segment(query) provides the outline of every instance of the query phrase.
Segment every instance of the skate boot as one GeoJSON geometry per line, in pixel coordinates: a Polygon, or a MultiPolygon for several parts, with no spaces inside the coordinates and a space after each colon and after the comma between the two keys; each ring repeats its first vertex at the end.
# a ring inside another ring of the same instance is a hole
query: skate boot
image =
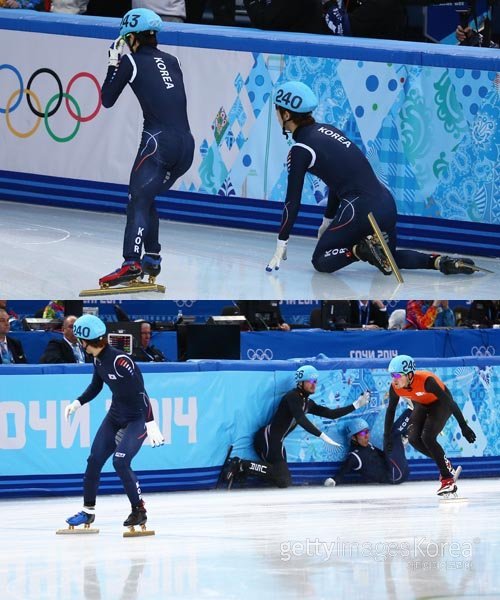
{"type": "Polygon", "coordinates": [[[121,267],[113,272],[99,279],[99,284],[101,288],[116,286],[139,279],[142,275],[141,263],[134,261],[124,261],[121,267]]]}
{"type": "Polygon", "coordinates": [[[238,474],[243,472],[241,459],[238,457],[234,457],[227,460],[223,468],[221,477],[221,481],[227,483],[227,489],[230,490],[238,474]]]}
{"type": "Polygon", "coordinates": [[[145,525],[147,518],[147,514],[144,503],[142,500],[136,506],[132,506],[132,511],[124,522],[123,525],[126,527],[132,527],[145,525]]]}
{"type": "Polygon", "coordinates": [[[457,490],[457,486],[453,477],[445,478],[441,479],[440,483],[440,487],[437,492],[437,495],[442,496],[447,496],[455,494],[457,490]]]}
{"type": "Polygon", "coordinates": [[[68,527],[65,529],[60,529],[56,531],[56,534],[94,534],[99,533],[99,529],[89,527],[95,521],[95,514],[93,508],[84,507],[84,509],[66,520],[68,527]],[[77,528],[82,524],[83,528],[77,528]]]}
{"type": "Polygon", "coordinates": [[[161,271],[161,256],[158,254],[147,253],[143,255],[141,262],[142,269],[144,274],[149,276],[150,281],[154,282],[154,281],[161,271]]]}
{"type": "Polygon", "coordinates": [[[83,524],[86,529],[94,522],[95,518],[95,513],[88,513],[82,510],[78,513],[66,519],[66,521],[70,527],[75,527],[83,524]]]}
{"type": "Polygon", "coordinates": [[[129,531],[123,534],[124,537],[132,537],[148,535],[155,535],[154,531],[146,529],[147,513],[145,508],[144,501],[141,500],[138,504],[132,507],[132,511],[123,523],[124,527],[128,527],[129,531]],[[140,527],[140,530],[136,530],[135,527],[140,527]]]}
{"type": "Polygon", "coordinates": [[[455,274],[473,274],[475,269],[469,267],[468,265],[475,266],[475,264],[473,260],[469,258],[455,258],[447,256],[437,256],[434,263],[435,268],[446,275],[455,274]]]}
{"type": "Polygon", "coordinates": [[[383,274],[388,276],[392,274],[392,269],[382,249],[382,247],[375,236],[370,235],[365,238],[352,247],[352,251],[355,257],[362,261],[366,262],[378,268],[383,274]]]}

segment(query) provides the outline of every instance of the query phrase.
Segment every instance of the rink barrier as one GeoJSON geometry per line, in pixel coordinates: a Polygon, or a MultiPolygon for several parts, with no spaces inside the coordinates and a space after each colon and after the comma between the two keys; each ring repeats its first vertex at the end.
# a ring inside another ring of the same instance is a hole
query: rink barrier
{"type": "MultiPolygon", "coordinates": [[[[257,54],[320,59],[331,59],[448,69],[495,72],[499,70],[499,59],[488,49],[429,44],[328,36],[306,36],[294,33],[262,31],[245,28],[230,28],[169,23],[159,35],[160,42],[171,46],[257,54]]],[[[222,184],[216,193],[201,193],[192,182],[165,196],[159,196],[157,204],[161,218],[193,223],[242,228],[260,231],[276,232],[281,218],[281,197],[264,200],[232,190],[226,193],[222,184]]],[[[30,169],[26,159],[18,169],[0,171],[0,198],[10,201],[100,211],[124,213],[127,196],[127,185],[100,181],[87,181],[87,174],[79,179],[44,174],[41,168],[30,169]]],[[[488,256],[500,256],[500,227],[488,206],[482,207],[483,197],[477,193],[478,210],[484,212],[484,224],[477,215],[474,222],[464,221],[463,214],[441,218],[439,207],[432,216],[420,216],[416,207],[415,214],[401,214],[398,219],[399,245],[445,252],[460,252],[488,256]]],[[[8,10],[0,14],[0,29],[106,40],[115,39],[118,19],[68,15],[46,14],[23,10],[8,10]]],[[[323,211],[309,199],[310,204],[303,203],[294,230],[295,234],[315,237],[323,211]]],[[[402,191],[400,201],[406,208],[399,213],[414,211],[402,191]]],[[[8,155],[16,155],[15,148],[7,151],[8,155]]],[[[463,190],[456,190],[461,197],[467,193],[463,190]]]]}
{"type": "MultiPolygon", "coordinates": [[[[156,420],[166,438],[165,446],[153,449],[146,444],[134,459],[134,469],[139,473],[142,489],[149,491],[212,489],[215,485],[228,448],[233,446],[233,456],[256,459],[252,441],[255,432],[270,420],[283,394],[294,386],[294,372],[300,364],[313,364],[321,372],[315,401],[331,407],[349,405],[365,388],[372,391],[371,403],[361,411],[335,421],[322,420],[311,415],[311,420],[337,442],[345,445],[345,428],[353,417],[363,416],[371,426],[373,445],[381,446],[389,377],[387,373],[387,359],[355,360],[350,359],[324,360],[303,359],[284,361],[194,361],[186,363],[143,363],[145,384],[151,399],[156,420]]],[[[1,367],[0,406],[0,497],[80,494],[82,478],[73,472],[78,465],[84,470],[91,443],[111,401],[107,387],[88,405],[77,411],[69,424],[64,419],[64,407],[81,393],[90,382],[91,365],[17,365],[1,367]]],[[[462,464],[466,477],[500,477],[500,445],[495,424],[498,420],[497,390],[500,386],[500,357],[463,357],[450,359],[420,359],[419,366],[433,371],[445,381],[478,437],[476,445],[464,444],[454,418],[447,425],[440,440],[453,464],[462,464]]],[[[295,484],[319,484],[332,473],[347,451],[346,446],[338,451],[298,427],[286,440],[286,448],[295,484]]],[[[436,479],[436,470],[431,461],[421,459],[414,449],[406,448],[412,467],[412,479],[436,479]]],[[[102,480],[101,493],[118,493],[122,486],[108,463],[102,480]]]]}

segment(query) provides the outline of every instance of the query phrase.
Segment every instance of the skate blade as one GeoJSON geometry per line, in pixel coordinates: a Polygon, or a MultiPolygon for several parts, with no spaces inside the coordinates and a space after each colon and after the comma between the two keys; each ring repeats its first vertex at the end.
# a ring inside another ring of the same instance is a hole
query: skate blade
{"type": "Polygon", "coordinates": [[[80,292],[79,297],[98,296],[133,293],[152,292],[165,293],[166,287],[160,284],[141,282],[132,282],[126,285],[111,287],[105,287],[93,289],[83,290],[80,292]]]}
{"type": "Polygon", "coordinates": [[[71,535],[76,534],[98,534],[100,529],[87,527],[80,528],[73,526],[68,526],[68,528],[56,530],[56,534],[67,534],[71,535]]]}
{"type": "Polygon", "coordinates": [[[454,478],[453,476],[455,482],[457,481],[460,476],[461,472],[462,472],[462,468],[461,466],[457,466],[455,470],[454,478]]]}
{"type": "Polygon", "coordinates": [[[476,272],[483,272],[487,273],[494,274],[494,271],[475,265],[471,265],[462,261],[456,261],[456,265],[459,267],[463,267],[468,268],[476,272]]]}
{"type": "Polygon", "coordinates": [[[130,537],[136,537],[151,536],[155,535],[155,531],[153,530],[147,530],[145,525],[141,525],[139,529],[137,529],[134,527],[129,527],[129,530],[123,533],[123,537],[127,538],[130,537]]]}
{"type": "Polygon", "coordinates": [[[439,502],[444,504],[459,503],[466,503],[470,500],[468,498],[460,497],[455,493],[454,494],[444,495],[439,496],[439,502]]]}
{"type": "Polygon", "coordinates": [[[400,284],[404,283],[404,280],[392,254],[378,225],[372,212],[368,213],[368,219],[376,237],[381,246],[384,253],[397,280],[400,284]]]}

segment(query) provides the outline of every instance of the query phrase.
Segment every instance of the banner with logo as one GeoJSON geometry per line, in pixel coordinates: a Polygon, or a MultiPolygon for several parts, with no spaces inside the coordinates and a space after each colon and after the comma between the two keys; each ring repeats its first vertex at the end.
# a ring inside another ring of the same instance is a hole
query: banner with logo
{"type": "MultiPolygon", "coordinates": [[[[259,428],[269,423],[282,396],[295,385],[294,372],[299,363],[278,363],[267,365],[229,362],[199,364],[199,371],[175,372],[175,366],[144,368],[146,386],[151,398],[156,420],[165,437],[165,446],[152,449],[147,441],[134,460],[134,468],[142,471],[187,470],[208,467],[222,464],[229,447],[233,445],[233,454],[248,458],[256,458],[253,446],[253,437],[259,428]]],[[[110,403],[107,387],[99,396],[76,412],[68,423],[64,418],[64,408],[85,389],[91,378],[92,367],[63,367],[67,374],[48,373],[46,367],[27,367],[30,373],[15,375],[15,367],[4,367],[6,375],[0,375],[0,477],[15,478],[33,475],[62,475],[83,472],[92,441],[110,403]]],[[[287,459],[293,463],[328,462],[341,460],[347,450],[345,428],[351,418],[361,416],[367,420],[372,430],[374,444],[381,444],[389,380],[385,364],[380,361],[349,361],[342,366],[331,361],[316,362],[320,375],[315,401],[333,408],[349,405],[366,389],[372,393],[369,405],[357,412],[334,422],[310,415],[310,420],[344,446],[340,450],[327,445],[299,427],[286,439],[287,459]]],[[[449,456],[466,457],[500,456],[500,421],[496,399],[500,391],[500,364],[498,359],[482,359],[472,363],[454,359],[440,362],[446,366],[433,366],[433,361],[421,361],[420,368],[430,368],[446,383],[478,439],[473,445],[465,443],[454,418],[450,418],[440,440],[449,456]]],[[[418,454],[409,448],[409,456],[414,459],[418,454]]],[[[109,462],[104,471],[113,471],[109,462]]]]}
{"type": "MultiPolygon", "coordinates": [[[[282,203],[286,191],[287,154],[293,142],[282,137],[272,100],[275,83],[296,78],[311,86],[320,100],[314,115],[319,122],[332,123],[344,131],[367,155],[379,178],[390,188],[397,200],[399,214],[499,225],[500,219],[494,205],[500,189],[495,169],[498,161],[500,107],[497,74],[487,53],[448,55],[422,52],[422,45],[380,47],[375,54],[372,48],[342,46],[326,55],[322,35],[317,38],[317,57],[310,39],[286,38],[290,54],[264,50],[264,41],[247,38],[245,31],[234,31],[234,49],[220,49],[219,42],[169,26],[169,30],[160,34],[161,48],[178,56],[183,69],[191,128],[197,145],[192,168],[173,186],[176,191],[209,194],[228,207],[248,198],[282,203]]],[[[59,178],[127,185],[143,125],[139,104],[128,87],[111,110],[102,108],[99,91],[107,70],[107,49],[117,30],[101,23],[94,30],[88,21],[73,18],[50,34],[9,29],[2,30],[2,62],[0,69],[0,163],[5,172],[37,174],[59,178]]],[[[303,205],[325,205],[328,191],[320,179],[307,175],[302,198],[303,205]]],[[[119,206],[126,201],[121,192],[101,186],[92,191],[92,201],[103,200],[110,206],[119,206]]],[[[244,215],[240,227],[251,221],[264,226],[263,216],[244,215]]]]}

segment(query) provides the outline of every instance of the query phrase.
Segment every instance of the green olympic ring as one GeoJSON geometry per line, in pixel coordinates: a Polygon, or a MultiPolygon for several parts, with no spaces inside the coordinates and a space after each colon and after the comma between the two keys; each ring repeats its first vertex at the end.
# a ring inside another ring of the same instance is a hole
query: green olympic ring
{"type": "Polygon", "coordinates": [[[44,114],[44,121],[46,129],[52,139],[58,142],[67,142],[73,139],[76,135],[80,127],[80,121],[77,119],[76,124],[74,131],[66,137],[60,137],[55,134],[50,127],[49,122],[48,116],[52,104],[61,97],[66,98],[67,100],[72,102],[76,110],[78,117],[81,117],[81,111],[79,106],[77,102],[74,97],[69,94],[64,92],[63,94],[57,93],[52,97],[51,97],[47,103],[44,114]]]}

